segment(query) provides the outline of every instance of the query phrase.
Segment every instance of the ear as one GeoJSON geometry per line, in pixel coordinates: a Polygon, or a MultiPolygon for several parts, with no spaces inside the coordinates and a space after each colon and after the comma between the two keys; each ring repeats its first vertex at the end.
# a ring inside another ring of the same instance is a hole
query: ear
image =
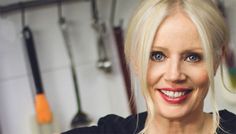
{"type": "Polygon", "coordinates": [[[223,45],[222,49],[221,60],[223,60],[226,56],[228,47],[225,45],[223,45]]]}
{"type": "Polygon", "coordinates": [[[223,59],[224,60],[227,53],[226,52],[227,50],[226,45],[223,45],[221,49],[221,53],[219,57],[219,61],[218,59],[215,60],[214,69],[214,75],[215,75],[220,64],[222,64],[223,59]]]}

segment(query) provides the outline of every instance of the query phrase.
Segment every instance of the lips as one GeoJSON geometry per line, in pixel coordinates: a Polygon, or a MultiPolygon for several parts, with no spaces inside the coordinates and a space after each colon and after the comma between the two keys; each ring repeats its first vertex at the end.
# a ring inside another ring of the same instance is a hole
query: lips
{"type": "Polygon", "coordinates": [[[185,88],[161,88],[157,90],[160,92],[160,93],[163,99],[167,102],[173,104],[177,104],[181,103],[185,101],[189,95],[189,94],[192,90],[193,89],[185,88]]]}

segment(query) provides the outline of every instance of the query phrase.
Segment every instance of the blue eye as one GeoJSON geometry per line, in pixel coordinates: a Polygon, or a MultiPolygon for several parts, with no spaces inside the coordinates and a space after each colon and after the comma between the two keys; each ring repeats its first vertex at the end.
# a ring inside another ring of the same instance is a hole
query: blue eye
{"type": "Polygon", "coordinates": [[[191,62],[197,62],[201,60],[202,58],[202,56],[198,54],[194,53],[191,53],[193,54],[189,54],[186,58],[186,61],[191,62]]]}
{"type": "Polygon", "coordinates": [[[157,52],[152,52],[151,55],[151,60],[156,61],[163,61],[164,60],[166,56],[161,52],[155,51],[157,52]]]}

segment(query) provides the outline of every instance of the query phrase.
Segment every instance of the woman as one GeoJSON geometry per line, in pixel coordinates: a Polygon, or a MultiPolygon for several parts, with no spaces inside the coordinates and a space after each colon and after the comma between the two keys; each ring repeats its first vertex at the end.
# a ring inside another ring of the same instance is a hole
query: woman
{"type": "Polygon", "coordinates": [[[64,134],[74,134],[78,133],[85,134],[131,134],[135,133],[156,134],[204,134],[223,133],[236,134],[236,115],[225,110],[221,111],[217,111],[214,95],[214,76],[220,64],[224,54],[224,50],[228,42],[228,32],[222,16],[215,5],[211,0],[144,0],[141,4],[132,18],[129,26],[125,46],[126,59],[130,68],[132,83],[134,87],[139,83],[146,101],[147,108],[147,112],[131,116],[125,119],[115,115],[109,115],[100,119],[97,126],[84,128],[80,128],[70,131],[64,134]],[[209,90],[212,95],[212,113],[203,113],[204,99],[209,90]]]}

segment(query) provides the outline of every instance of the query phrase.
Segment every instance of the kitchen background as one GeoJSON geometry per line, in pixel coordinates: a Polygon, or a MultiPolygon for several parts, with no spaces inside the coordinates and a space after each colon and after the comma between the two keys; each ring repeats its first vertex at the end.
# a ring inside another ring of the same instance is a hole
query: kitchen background
{"type": "MultiPolygon", "coordinates": [[[[71,2],[62,2],[62,13],[68,21],[68,32],[70,44],[75,62],[76,68],[76,72],[78,79],[82,110],[93,120],[94,124],[99,118],[108,114],[117,114],[124,117],[130,115],[129,101],[126,94],[125,85],[119,60],[119,55],[112,29],[113,25],[122,25],[125,32],[130,16],[140,0],[117,0],[116,8],[112,8],[112,0],[97,0],[97,3],[100,19],[106,23],[106,29],[107,33],[104,35],[106,52],[112,64],[112,72],[105,72],[97,67],[98,55],[97,34],[92,26],[93,21],[91,9],[91,4],[89,0],[78,0],[71,2]],[[110,23],[111,9],[115,9],[114,24],[110,23]]],[[[0,134],[38,134],[35,129],[32,122],[35,114],[34,105],[34,87],[28,59],[22,35],[22,14],[20,10],[8,13],[2,13],[0,21],[0,134]]],[[[52,4],[33,8],[25,9],[25,24],[30,26],[33,32],[37,55],[43,83],[46,95],[59,129],[58,131],[65,131],[70,129],[70,123],[77,111],[75,93],[70,66],[69,56],[66,50],[65,43],[58,22],[58,9],[57,4],[52,4]]],[[[216,98],[220,109],[227,109],[232,112],[236,113],[236,95],[228,93],[223,87],[219,73],[216,74],[216,98]]],[[[227,19],[230,28],[231,36],[230,48],[235,52],[236,34],[236,0],[224,0],[227,19]]],[[[138,112],[145,111],[145,104],[139,91],[137,89],[135,97],[138,112]]],[[[1,7],[7,5],[20,2],[19,0],[0,0],[1,7]]],[[[229,88],[234,88],[229,81],[229,76],[225,65],[224,70],[225,82],[229,88]]],[[[204,107],[205,111],[211,111],[211,103],[208,95],[204,107]]]]}

